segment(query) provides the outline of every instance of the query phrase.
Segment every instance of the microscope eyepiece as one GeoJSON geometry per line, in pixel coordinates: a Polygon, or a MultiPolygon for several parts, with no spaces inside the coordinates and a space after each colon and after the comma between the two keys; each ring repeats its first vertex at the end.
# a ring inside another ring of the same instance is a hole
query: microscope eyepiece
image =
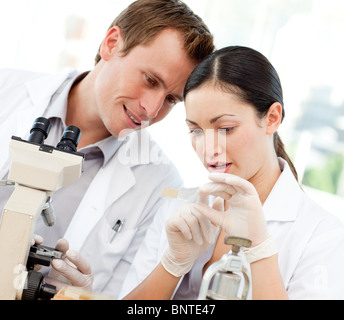
{"type": "Polygon", "coordinates": [[[47,137],[49,133],[51,127],[50,122],[49,120],[43,117],[38,117],[35,121],[30,131],[30,136],[28,140],[28,141],[33,143],[42,144],[43,142],[47,137]]]}
{"type": "Polygon", "coordinates": [[[77,146],[80,140],[81,135],[81,131],[78,127],[74,126],[67,126],[62,136],[60,141],[57,145],[57,149],[58,149],[69,152],[76,152],[77,150],[77,146]]]}

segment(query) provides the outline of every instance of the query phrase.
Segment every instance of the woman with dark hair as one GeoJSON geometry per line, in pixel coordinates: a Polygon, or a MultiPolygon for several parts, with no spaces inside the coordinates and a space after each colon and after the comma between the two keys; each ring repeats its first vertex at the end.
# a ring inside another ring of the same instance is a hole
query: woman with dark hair
{"type": "Polygon", "coordinates": [[[268,60],[260,53],[250,48],[233,46],[218,50],[198,66],[190,76],[184,91],[186,111],[186,122],[190,130],[192,145],[203,164],[208,169],[211,182],[200,187],[194,203],[182,206],[173,212],[171,208],[175,205],[181,205],[176,200],[160,210],[146,236],[145,242],[137,254],[122,291],[122,295],[129,292],[127,299],[192,299],[197,298],[203,274],[211,264],[219,260],[230,248],[223,243],[226,235],[242,237],[252,240],[252,247],[243,251],[252,273],[252,299],[344,299],[344,293],[344,228],[341,222],[314,203],[302,190],[298,182],[296,171],[285,150],[277,131],[284,117],[283,95],[280,80],[276,71],[268,60]],[[216,197],[211,206],[207,205],[211,195],[216,197]]]}

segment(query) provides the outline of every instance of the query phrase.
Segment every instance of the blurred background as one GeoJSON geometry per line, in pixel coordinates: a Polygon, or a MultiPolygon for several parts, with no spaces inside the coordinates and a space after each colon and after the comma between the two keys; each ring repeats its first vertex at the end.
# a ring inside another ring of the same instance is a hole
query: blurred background
{"type": "MultiPolygon", "coordinates": [[[[279,131],[287,150],[294,162],[299,174],[300,180],[309,194],[324,207],[344,219],[344,40],[344,0],[184,0],[206,22],[213,34],[217,48],[232,45],[242,45],[251,47],[263,53],[273,64],[279,73],[284,90],[286,117],[279,131]]],[[[99,0],[95,1],[75,0],[0,0],[0,37],[1,41],[0,60],[0,68],[16,68],[53,73],[61,72],[70,69],[89,70],[93,68],[94,57],[108,27],[116,16],[133,1],[126,0],[99,0]]],[[[179,103],[167,118],[149,129],[154,137],[177,167],[184,178],[187,187],[193,187],[207,181],[207,173],[195,155],[191,146],[185,122],[184,106],[179,103]]]]}

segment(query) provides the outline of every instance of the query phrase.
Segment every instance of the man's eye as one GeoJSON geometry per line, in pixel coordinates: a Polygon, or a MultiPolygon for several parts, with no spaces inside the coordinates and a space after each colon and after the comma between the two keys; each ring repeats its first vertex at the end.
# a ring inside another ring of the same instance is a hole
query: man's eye
{"type": "Polygon", "coordinates": [[[174,105],[178,102],[177,101],[173,96],[169,95],[165,98],[173,105],[174,105]]]}
{"type": "Polygon", "coordinates": [[[147,81],[150,85],[155,86],[156,86],[156,81],[155,81],[150,77],[147,75],[145,75],[147,81]]]}

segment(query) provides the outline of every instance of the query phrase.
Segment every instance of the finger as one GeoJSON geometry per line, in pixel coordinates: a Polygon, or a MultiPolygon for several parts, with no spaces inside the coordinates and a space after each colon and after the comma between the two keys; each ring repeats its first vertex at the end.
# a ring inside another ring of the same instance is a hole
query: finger
{"type": "Polygon", "coordinates": [[[198,193],[204,195],[211,195],[223,198],[223,199],[228,200],[232,197],[233,194],[237,193],[237,190],[232,186],[228,184],[224,183],[212,182],[213,183],[208,183],[200,187],[198,193]]]}
{"type": "Polygon", "coordinates": [[[65,239],[59,239],[56,244],[56,247],[55,247],[59,252],[60,250],[63,254],[67,254],[66,253],[69,249],[69,244],[67,240],[65,239]]]}
{"type": "Polygon", "coordinates": [[[82,287],[87,285],[86,280],[84,276],[81,272],[74,268],[65,261],[61,259],[54,259],[51,264],[53,268],[57,271],[68,280],[75,286],[82,287]]]}
{"type": "Polygon", "coordinates": [[[209,201],[209,195],[204,192],[201,191],[203,190],[198,189],[198,197],[197,202],[207,205],[208,205],[209,201]]]}
{"type": "Polygon", "coordinates": [[[204,216],[199,212],[198,212],[196,208],[194,208],[194,214],[197,216],[202,234],[207,243],[211,244],[212,243],[216,240],[215,239],[217,228],[214,228],[214,225],[212,225],[211,221],[204,216]]]}
{"type": "Polygon", "coordinates": [[[34,245],[38,245],[42,244],[44,240],[42,236],[34,234],[33,237],[32,241],[31,239],[31,243],[32,247],[34,245]]]}
{"type": "Polygon", "coordinates": [[[212,207],[215,210],[222,212],[224,211],[224,202],[225,202],[223,198],[219,197],[217,197],[214,201],[212,207]]]}
{"type": "Polygon", "coordinates": [[[88,275],[92,274],[91,267],[87,259],[77,252],[73,250],[68,250],[66,254],[68,259],[73,263],[80,272],[86,275],[88,275]]]}
{"type": "Polygon", "coordinates": [[[183,213],[183,217],[186,223],[187,224],[191,234],[191,239],[198,245],[202,245],[203,243],[202,233],[201,231],[200,222],[195,212],[194,208],[190,208],[192,209],[188,212],[183,213]]]}
{"type": "Polygon", "coordinates": [[[176,216],[173,216],[166,222],[165,227],[167,233],[176,232],[181,232],[183,235],[187,240],[191,240],[192,239],[192,235],[188,225],[185,220],[185,219],[180,216],[174,217],[176,216]]]}
{"type": "Polygon", "coordinates": [[[233,187],[239,192],[243,193],[243,192],[247,193],[252,194],[256,192],[254,186],[248,181],[238,176],[230,174],[218,173],[210,173],[208,176],[210,180],[214,181],[215,182],[224,183],[232,186],[233,187]]]}
{"type": "Polygon", "coordinates": [[[224,219],[225,215],[223,212],[215,210],[211,208],[207,207],[203,205],[198,205],[196,204],[195,206],[199,212],[207,218],[214,224],[217,226],[223,227],[224,219]]]}

